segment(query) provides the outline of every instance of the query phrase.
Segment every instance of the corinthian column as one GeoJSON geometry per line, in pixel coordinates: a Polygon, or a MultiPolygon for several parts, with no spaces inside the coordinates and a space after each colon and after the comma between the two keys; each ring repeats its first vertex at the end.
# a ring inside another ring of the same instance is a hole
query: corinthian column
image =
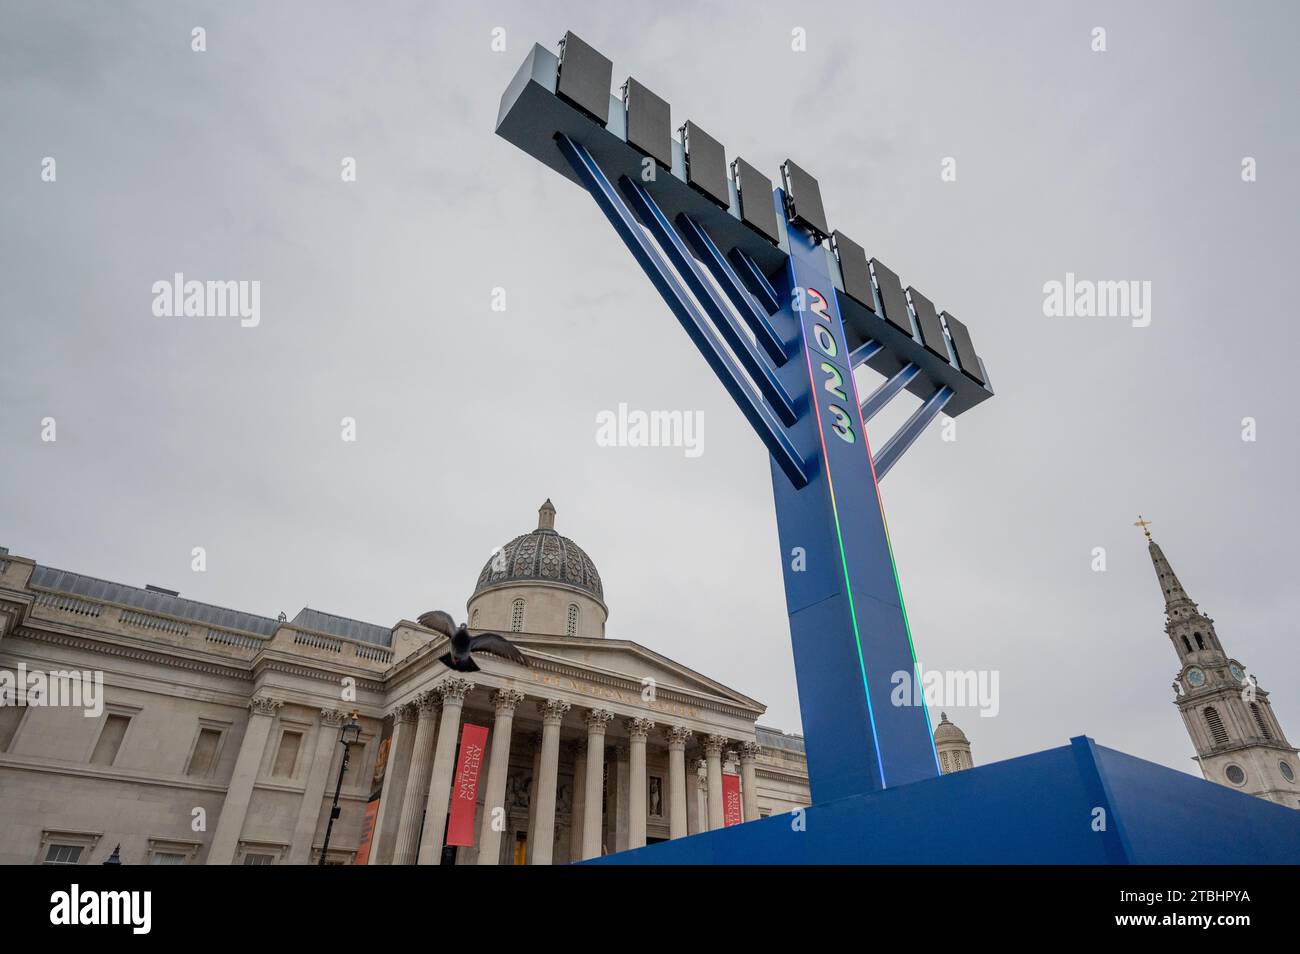
{"type": "Polygon", "coordinates": [[[550,865],[553,859],[558,761],[561,723],[564,715],[571,708],[569,703],[554,698],[537,704],[543,720],[543,731],[536,790],[535,831],[530,837],[532,844],[532,865],[550,865]]]}
{"type": "Polygon", "coordinates": [[[435,743],[439,708],[441,704],[439,694],[435,690],[423,693],[414,700],[418,710],[418,717],[407,786],[403,801],[392,863],[397,866],[415,864],[418,856],[427,793],[435,743]]]}
{"type": "Polygon", "coordinates": [[[453,677],[443,681],[437,688],[442,700],[442,712],[425,807],[425,834],[421,840],[418,856],[418,864],[438,864],[442,852],[460,722],[465,697],[474,686],[471,681],[453,677]]]}
{"type": "Polygon", "coordinates": [[[600,856],[603,831],[602,801],[605,734],[607,725],[613,719],[613,713],[606,710],[594,709],[587,712],[586,721],[588,729],[582,850],[582,859],[586,860],[600,856]]]}
{"type": "Polygon", "coordinates": [[[665,733],[668,742],[669,760],[669,807],[670,839],[685,837],[688,833],[687,800],[685,770],[685,748],[687,740],[692,734],[690,730],[680,726],[668,727],[665,733]]]}
{"type": "Polygon", "coordinates": [[[705,738],[703,745],[707,763],[708,801],[708,830],[716,830],[724,827],[722,792],[722,778],[721,759],[722,749],[727,740],[723,736],[712,734],[705,738]]]}
{"type": "Polygon", "coordinates": [[[414,749],[414,737],[417,727],[417,709],[408,703],[393,713],[393,726],[388,759],[373,836],[374,840],[368,863],[374,865],[391,864],[401,811],[409,779],[411,761],[414,749]]]}
{"type": "Polygon", "coordinates": [[[493,696],[495,707],[495,719],[484,799],[484,810],[480,833],[480,846],[477,861],[479,865],[498,865],[501,837],[505,821],[504,802],[514,711],[525,696],[516,690],[498,690],[493,696]]]}
{"type": "Polygon", "coordinates": [[[629,840],[629,849],[645,846],[647,819],[646,806],[647,788],[646,765],[646,746],[648,734],[654,728],[655,722],[644,718],[635,718],[626,721],[630,742],[629,840]]]}
{"type": "Polygon", "coordinates": [[[250,701],[250,714],[207,858],[207,864],[231,864],[241,835],[254,784],[261,765],[266,745],[276,714],[283,703],[267,697],[256,697],[250,701]]]}
{"type": "Polygon", "coordinates": [[[761,747],[755,742],[743,742],[740,756],[743,806],[743,817],[746,822],[756,820],[760,817],[759,813],[756,774],[756,761],[761,751],[761,747]]]}

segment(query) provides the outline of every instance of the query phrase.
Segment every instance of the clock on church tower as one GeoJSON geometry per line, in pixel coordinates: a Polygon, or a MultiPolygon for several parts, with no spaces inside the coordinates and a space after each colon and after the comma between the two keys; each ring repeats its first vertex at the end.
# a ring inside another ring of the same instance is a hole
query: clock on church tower
{"type": "Polygon", "coordinates": [[[1296,783],[1297,750],[1290,745],[1273,711],[1266,692],[1239,661],[1226,655],[1216,631],[1214,620],[1202,613],[1186,592],[1159,545],[1155,543],[1148,528],[1149,522],[1139,518],[1137,523],[1147,536],[1149,551],[1165,601],[1165,630],[1182,665],[1174,684],[1176,702],[1194,746],[1203,774],[1209,780],[1293,808],[1300,808],[1300,785],[1296,783]]]}

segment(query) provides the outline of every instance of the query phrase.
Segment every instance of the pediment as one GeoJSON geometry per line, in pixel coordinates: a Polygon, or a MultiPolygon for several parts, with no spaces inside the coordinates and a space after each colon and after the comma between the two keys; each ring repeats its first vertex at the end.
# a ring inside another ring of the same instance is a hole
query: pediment
{"type": "Polygon", "coordinates": [[[652,678],[659,687],[714,699],[761,714],[766,708],[763,704],[639,644],[627,640],[515,635],[511,638],[527,653],[543,654],[579,669],[624,676],[639,682],[652,678]]]}

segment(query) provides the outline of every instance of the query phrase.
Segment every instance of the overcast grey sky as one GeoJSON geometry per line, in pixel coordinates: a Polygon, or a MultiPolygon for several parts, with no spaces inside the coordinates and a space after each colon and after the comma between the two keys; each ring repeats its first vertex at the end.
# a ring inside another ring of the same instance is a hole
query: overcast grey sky
{"type": "MultiPolygon", "coordinates": [[[[1298,340],[1289,292],[1298,252],[1297,6],[1286,3],[476,3],[7,3],[0,14],[0,543],[46,564],[269,615],[308,606],[386,625],[438,606],[460,613],[491,548],[533,527],[543,498],[555,501],[558,529],[586,548],[604,577],[611,636],[635,640],[767,703],[766,724],[800,728],[766,453],[586,194],[492,133],[500,95],[534,41],[550,47],[570,28],[671,102],[675,124],[691,118],[773,177],[787,155],[819,178],[830,219],[969,326],[999,393],[958,421],[955,443],[929,430],[882,486],[914,639],[925,668],[999,670],[1002,710],[994,719],[954,710],[982,763],[1059,745],[1075,734],[1190,772],[1192,750],[1171,699],[1177,659],[1163,632],[1162,601],[1135,518],[1142,511],[1190,593],[1215,620],[1226,649],[1258,674],[1293,742],[1300,736],[1295,576],[1297,431],[1290,406],[1298,340]],[[151,286],[174,274],[262,282],[261,324],[153,317],[151,286]],[[706,453],[596,446],[595,415],[618,406],[703,411],[706,453]],[[1043,284],[1069,272],[1088,279],[1151,281],[1152,321],[1043,317],[1043,284]],[[192,547],[207,548],[208,572],[190,571],[192,547]],[[357,158],[357,182],[340,181],[342,157],[357,158]],[[340,440],[342,417],[357,418],[357,442],[340,440]],[[41,442],[42,418],[57,419],[57,442],[41,442]],[[1257,160],[1258,181],[1241,181],[1244,156],[1257,160]],[[957,181],[940,180],[943,157],[956,158],[957,181]],[[1257,418],[1258,440],[1240,439],[1245,416],[1257,418]],[[807,30],[807,52],[791,51],[793,28],[807,30]],[[45,156],[57,160],[57,181],[40,181],[45,156]],[[207,29],[207,52],[190,50],[196,26],[207,29]],[[507,311],[489,309],[496,286],[507,289],[507,311]],[[1096,546],[1107,548],[1107,571],[1090,570],[1096,546]],[[506,28],[507,52],[490,50],[496,26],[506,28]],[[1106,53],[1091,50],[1096,26],[1106,28],[1106,53]]],[[[878,447],[898,414],[870,434],[878,447]]]]}

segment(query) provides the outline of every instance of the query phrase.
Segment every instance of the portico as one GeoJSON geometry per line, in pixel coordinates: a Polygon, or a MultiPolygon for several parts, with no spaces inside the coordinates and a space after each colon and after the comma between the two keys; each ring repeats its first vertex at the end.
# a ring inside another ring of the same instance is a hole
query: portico
{"type": "Polygon", "coordinates": [[[759,704],[687,672],[674,673],[675,683],[645,648],[621,641],[567,638],[574,655],[589,655],[595,643],[633,672],[574,665],[549,637],[518,634],[511,637],[530,659],[527,668],[494,658],[481,662],[482,671],[464,679],[436,662],[441,643],[437,640],[409,660],[428,680],[396,701],[388,714],[396,739],[415,724],[414,750],[408,759],[392,748],[380,808],[386,817],[395,812],[407,827],[377,825],[372,863],[508,863],[552,864],[585,859],[722,826],[721,780],[724,770],[740,773],[745,818],[759,818],[759,786],[752,766],[760,751],[753,722],[763,710],[759,704]],[[485,768],[479,784],[475,845],[444,848],[443,838],[461,728],[468,722],[490,730],[485,768]],[[693,820],[687,810],[687,764],[707,760],[709,814],[693,820]],[[745,752],[747,761],[724,762],[725,749],[745,752]],[[421,739],[419,725],[429,727],[421,739]]]}

